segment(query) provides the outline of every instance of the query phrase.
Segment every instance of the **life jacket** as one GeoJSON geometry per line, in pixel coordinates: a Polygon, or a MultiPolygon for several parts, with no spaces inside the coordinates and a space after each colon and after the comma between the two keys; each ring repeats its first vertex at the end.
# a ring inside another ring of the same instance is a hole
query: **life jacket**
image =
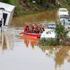
{"type": "Polygon", "coordinates": [[[38,26],[35,26],[33,30],[36,34],[37,33],[39,32],[38,26]]]}
{"type": "Polygon", "coordinates": [[[28,32],[29,30],[29,26],[27,24],[24,28],[24,32],[28,32]]]}

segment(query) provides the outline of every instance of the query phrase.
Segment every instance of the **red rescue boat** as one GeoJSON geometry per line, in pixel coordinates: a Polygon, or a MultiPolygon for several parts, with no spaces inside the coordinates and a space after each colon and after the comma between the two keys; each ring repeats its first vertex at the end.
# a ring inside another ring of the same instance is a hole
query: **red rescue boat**
{"type": "Polygon", "coordinates": [[[41,35],[41,33],[32,33],[22,32],[19,34],[24,34],[30,36],[36,37],[40,37],[41,35]]]}

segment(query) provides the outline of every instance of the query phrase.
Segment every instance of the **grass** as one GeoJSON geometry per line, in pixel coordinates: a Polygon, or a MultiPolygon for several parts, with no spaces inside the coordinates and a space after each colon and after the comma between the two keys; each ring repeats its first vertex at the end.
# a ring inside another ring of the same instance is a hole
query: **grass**
{"type": "Polygon", "coordinates": [[[56,18],[56,12],[58,11],[55,10],[51,11],[53,10],[49,11],[48,10],[46,11],[40,12],[28,15],[25,15],[14,17],[12,22],[11,25],[14,26],[24,26],[26,22],[31,23],[29,24],[36,23],[41,23],[39,22],[46,20],[44,21],[49,21],[54,20],[52,21],[56,20],[57,16],[56,18]]]}
{"type": "Polygon", "coordinates": [[[10,0],[11,4],[16,4],[17,0],[10,0]]]}
{"type": "MultiPolygon", "coordinates": [[[[17,28],[18,26],[24,26],[26,22],[29,22],[31,25],[32,23],[40,23],[41,21],[48,20],[50,21],[50,20],[55,20],[56,19],[56,17],[54,13],[55,13],[55,10],[51,10],[51,11],[50,10],[45,11],[45,10],[41,10],[42,8],[40,8],[41,11],[33,11],[33,8],[34,6],[33,5],[30,5],[30,6],[33,6],[32,8],[29,9],[29,8],[25,8],[25,12],[23,8],[21,5],[20,6],[17,0],[10,0],[11,1],[11,4],[15,5],[16,6],[16,10],[15,10],[17,13],[18,16],[17,16],[13,18],[13,20],[11,24],[12,26],[16,26],[17,28]],[[31,10],[30,10],[31,9],[31,10]]],[[[36,7],[36,6],[35,6],[36,7]]]]}
{"type": "MultiPolygon", "coordinates": [[[[43,10],[41,7],[39,11],[33,11],[34,6],[32,5],[30,5],[30,8],[23,7],[26,9],[22,9],[24,8],[20,5],[19,6],[18,0],[9,0],[12,2],[10,3],[16,6],[16,10],[14,11],[16,11],[18,16],[14,17],[12,22],[11,25],[14,26],[19,27],[20,26],[24,26],[27,21],[29,24],[36,23],[40,23],[40,22],[45,20],[46,21],[55,21],[57,19],[56,12],[57,14],[57,9],[56,8],[54,9],[51,8],[51,10],[49,9],[43,10]],[[41,11],[40,12],[40,10],[41,10],[41,11]]],[[[63,1],[59,1],[62,3],[62,7],[66,7],[67,7],[70,12],[70,8],[69,5],[65,4],[63,1]],[[65,5],[66,6],[64,6],[64,5],[65,5]]],[[[36,4],[35,7],[37,7],[36,4]]]]}

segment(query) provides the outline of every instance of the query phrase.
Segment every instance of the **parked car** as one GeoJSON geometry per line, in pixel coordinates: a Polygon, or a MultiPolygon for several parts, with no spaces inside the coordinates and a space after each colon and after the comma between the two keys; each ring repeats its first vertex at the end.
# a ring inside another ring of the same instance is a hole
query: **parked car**
{"type": "Polygon", "coordinates": [[[69,17],[69,11],[65,8],[59,8],[58,13],[57,11],[57,15],[60,20],[63,19],[68,19],[69,17]]]}
{"type": "Polygon", "coordinates": [[[50,29],[55,29],[56,25],[55,23],[49,23],[48,25],[47,23],[47,28],[50,29]]]}

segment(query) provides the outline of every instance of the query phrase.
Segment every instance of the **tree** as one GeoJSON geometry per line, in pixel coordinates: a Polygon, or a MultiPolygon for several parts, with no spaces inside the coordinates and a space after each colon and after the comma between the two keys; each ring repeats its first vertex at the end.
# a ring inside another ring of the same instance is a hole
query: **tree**
{"type": "Polygon", "coordinates": [[[10,0],[0,0],[2,2],[6,3],[10,3],[10,0]]]}
{"type": "Polygon", "coordinates": [[[69,31],[65,29],[64,24],[63,26],[60,22],[59,24],[56,24],[55,32],[56,34],[56,38],[59,45],[61,43],[64,44],[67,37],[67,35],[69,31]]]}

